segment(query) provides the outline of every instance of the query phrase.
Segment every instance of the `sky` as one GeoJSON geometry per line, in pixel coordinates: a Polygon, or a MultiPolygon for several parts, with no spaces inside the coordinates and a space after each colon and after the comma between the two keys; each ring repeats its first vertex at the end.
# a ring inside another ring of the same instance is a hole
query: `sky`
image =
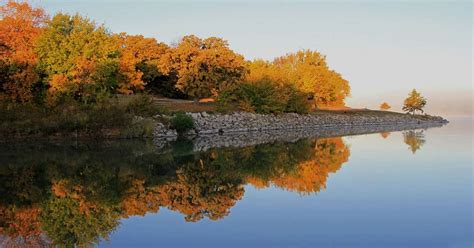
{"type": "Polygon", "coordinates": [[[302,49],[316,50],[327,56],[329,66],[340,73],[351,83],[351,97],[347,99],[348,106],[375,109],[385,100],[392,106],[394,111],[401,111],[403,100],[414,87],[429,100],[426,109],[429,114],[450,115],[472,115],[473,97],[472,72],[473,39],[472,16],[472,1],[290,1],[250,0],[242,1],[191,1],[181,0],[173,1],[77,0],[73,1],[53,0],[34,0],[33,5],[44,7],[51,16],[58,12],[79,13],[88,17],[116,32],[126,32],[130,34],[141,34],[169,44],[175,43],[185,35],[194,34],[200,37],[218,36],[226,39],[233,50],[243,55],[249,60],[259,58],[270,60],[279,56],[302,49]]]}

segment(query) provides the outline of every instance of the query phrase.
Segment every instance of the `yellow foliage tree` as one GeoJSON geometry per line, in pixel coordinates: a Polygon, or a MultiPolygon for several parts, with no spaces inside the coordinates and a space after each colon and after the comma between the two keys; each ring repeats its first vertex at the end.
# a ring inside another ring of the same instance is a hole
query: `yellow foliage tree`
{"type": "Polygon", "coordinates": [[[248,73],[245,80],[252,82],[256,82],[265,78],[269,79],[277,83],[281,84],[286,82],[294,84],[301,91],[307,93],[314,99],[314,105],[321,108],[328,107],[340,107],[345,106],[344,100],[350,93],[350,88],[348,82],[338,73],[328,67],[325,57],[316,51],[306,50],[300,50],[300,51],[277,58],[272,63],[262,60],[258,60],[248,63],[248,73]]]}
{"type": "Polygon", "coordinates": [[[424,112],[423,109],[427,102],[425,98],[419,93],[414,89],[413,89],[411,93],[409,95],[404,101],[403,111],[414,114],[416,113],[416,111],[424,112]]]}
{"type": "Polygon", "coordinates": [[[202,98],[211,96],[217,94],[221,89],[237,83],[241,80],[245,72],[245,62],[243,56],[237,54],[230,49],[227,42],[220,38],[212,37],[205,39],[201,39],[193,35],[182,37],[181,42],[166,55],[161,65],[161,69],[166,73],[176,73],[178,79],[176,85],[177,89],[193,98],[202,98]]]}
{"type": "Polygon", "coordinates": [[[48,82],[50,86],[50,92],[53,96],[58,93],[66,93],[82,99],[93,98],[97,92],[109,92],[114,90],[123,78],[121,76],[119,72],[119,48],[117,43],[110,32],[105,29],[105,27],[97,25],[88,19],[78,15],[72,16],[60,13],[53,17],[42,35],[38,39],[36,47],[36,52],[39,58],[39,64],[41,69],[46,73],[48,82]]]}

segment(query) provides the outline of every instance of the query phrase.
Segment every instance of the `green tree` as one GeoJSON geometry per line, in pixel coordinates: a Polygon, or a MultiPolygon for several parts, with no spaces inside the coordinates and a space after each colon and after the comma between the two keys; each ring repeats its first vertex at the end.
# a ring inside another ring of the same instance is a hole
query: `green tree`
{"type": "Polygon", "coordinates": [[[420,111],[424,113],[423,109],[427,102],[425,98],[419,93],[414,89],[412,91],[404,101],[404,105],[402,109],[408,113],[416,114],[415,113],[416,111],[420,111]]]}
{"type": "Polygon", "coordinates": [[[116,88],[120,80],[125,80],[119,73],[119,52],[117,43],[110,33],[103,26],[99,26],[90,20],[79,15],[69,16],[71,15],[59,13],[53,17],[43,34],[39,39],[36,48],[39,59],[39,67],[46,73],[49,86],[49,91],[52,95],[63,93],[72,95],[79,98],[93,97],[98,91],[109,92],[116,88]]]}

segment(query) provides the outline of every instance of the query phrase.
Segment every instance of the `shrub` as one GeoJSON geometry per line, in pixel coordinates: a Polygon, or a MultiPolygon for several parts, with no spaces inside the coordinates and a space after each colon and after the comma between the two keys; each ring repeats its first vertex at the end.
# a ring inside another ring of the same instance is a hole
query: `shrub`
{"type": "Polygon", "coordinates": [[[153,100],[151,96],[147,94],[139,94],[131,96],[126,96],[131,98],[126,107],[127,112],[133,114],[137,116],[148,117],[152,117],[156,115],[157,114],[166,112],[164,108],[157,105],[153,103],[153,100]]]}
{"type": "Polygon", "coordinates": [[[181,133],[194,128],[195,127],[194,122],[191,116],[189,116],[182,112],[177,112],[170,120],[170,124],[172,129],[174,129],[179,133],[181,133]]]}
{"type": "Polygon", "coordinates": [[[297,88],[292,85],[289,84],[285,85],[283,89],[288,97],[285,105],[285,109],[284,112],[291,112],[303,114],[309,112],[311,108],[311,104],[308,100],[308,95],[296,89],[297,88]]]}
{"type": "Polygon", "coordinates": [[[33,102],[20,104],[9,101],[0,101],[0,138],[19,137],[37,137],[53,135],[69,136],[72,134],[87,137],[99,137],[104,136],[111,137],[124,135],[128,137],[151,136],[153,129],[156,115],[162,113],[166,113],[164,107],[158,106],[152,102],[152,98],[147,95],[119,96],[106,98],[99,101],[84,103],[64,94],[63,96],[48,104],[38,104],[33,102]]]}
{"type": "Polygon", "coordinates": [[[310,110],[310,105],[306,94],[296,89],[296,87],[287,83],[283,84],[266,79],[265,79],[254,82],[247,82],[239,84],[238,86],[224,91],[220,93],[217,99],[217,105],[219,110],[226,110],[233,104],[238,106],[240,110],[248,112],[253,112],[265,114],[272,113],[291,112],[302,113],[306,113],[310,110]]]}

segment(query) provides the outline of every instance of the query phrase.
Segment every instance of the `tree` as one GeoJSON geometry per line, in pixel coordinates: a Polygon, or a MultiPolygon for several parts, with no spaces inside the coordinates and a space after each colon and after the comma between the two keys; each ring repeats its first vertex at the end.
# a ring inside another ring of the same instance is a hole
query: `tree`
{"type": "Polygon", "coordinates": [[[295,53],[290,53],[284,56],[277,58],[272,63],[261,60],[255,60],[247,65],[249,73],[246,76],[246,80],[252,82],[256,82],[263,79],[269,79],[278,84],[290,83],[295,85],[297,89],[307,94],[310,99],[313,99],[314,105],[318,107],[338,107],[345,106],[344,100],[350,93],[350,88],[348,82],[338,73],[328,67],[325,57],[316,51],[306,50],[301,50],[295,53]]]}
{"type": "Polygon", "coordinates": [[[0,7],[0,71],[1,75],[0,80],[0,95],[9,100],[19,102],[27,102],[32,100],[34,96],[35,85],[39,82],[39,76],[36,70],[37,58],[33,48],[39,36],[42,34],[45,23],[48,18],[43,9],[31,7],[28,3],[9,0],[6,4],[0,7]]]}
{"type": "Polygon", "coordinates": [[[157,42],[155,38],[146,38],[141,35],[129,35],[122,33],[116,36],[116,37],[120,46],[120,70],[126,79],[119,87],[118,92],[127,94],[143,90],[147,84],[158,83],[163,75],[163,73],[158,68],[161,57],[166,53],[169,48],[166,44],[157,42]]]}
{"type": "Polygon", "coordinates": [[[416,111],[420,111],[424,113],[423,109],[427,102],[425,98],[420,95],[422,94],[418,93],[414,88],[411,93],[409,95],[404,101],[404,105],[402,109],[408,113],[416,114],[415,113],[416,111]]]}
{"type": "Polygon", "coordinates": [[[34,8],[25,2],[20,2],[9,0],[6,4],[0,7],[0,42],[3,49],[6,49],[0,55],[2,60],[7,58],[14,61],[19,61],[35,63],[37,59],[33,49],[35,41],[36,41],[43,31],[43,28],[48,18],[43,9],[39,8],[34,8]]]}
{"type": "Polygon", "coordinates": [[[45,72],[49,86],[49,91],[50,95],[65,94],[71,95],[76,98],[83,99],[94,98],[98,92],[108,92],[113,91],[122,80],[128,80],[119,73],[119,49],[117,43],[110,33],[102,26],[98,26],[93,22],[86,18],[77,15],[71,16],[67,14],[59,13],[52,18],[43,34],[39,39],[37,43],[36,49],[39,59],[39,67],[45,72]]]}
{"type": "Polygon", "coordinates": [[[169,51],[161,63],[161,69],[168,75],[175,73],[177,76],[176,88],[187,95],[193,98],[200,98],[209,97],[217,94],[221,89],[235,84],[241,80],[245,72],[245,62],[243,56],[237,54],[230,49],[227,42],[220,38],[212,37],[205,39],[201,39],[193,35],[185,36],[177,46],[169,51]]]}
{"type": "Polygon", "coordinates": [[[380,110],[387,110],[391,108],[391,107],[388,103],[384,102],[380,105],[380,110]]]}

